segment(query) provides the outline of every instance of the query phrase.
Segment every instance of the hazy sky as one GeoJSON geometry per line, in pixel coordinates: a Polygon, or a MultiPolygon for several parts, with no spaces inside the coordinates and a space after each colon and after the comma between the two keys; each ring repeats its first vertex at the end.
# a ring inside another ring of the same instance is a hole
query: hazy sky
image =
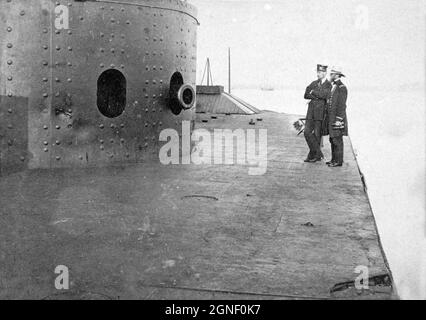
{"type": "Polygon", "coordinates": [[[210,57],[213,69],[213,77],[216,83],[227,84],[227,47],[232,47],[233,63],[233,85],[249,85],[270,84],[278,86],[304,85],[314,77],[315,67],[317,63],[341,66],[348,75],[347,83],[353,87],[372,86],[397,87],[401,84],[414,83],[421,87],[424,82],[425,68],[425,0],[379,0],[375,1],[357,0],[274,0],[270,1],[246,0],[191,0],[198,7],[200,24],[198,42],[198,76],[200,81],[206,57],[210,57]]]}

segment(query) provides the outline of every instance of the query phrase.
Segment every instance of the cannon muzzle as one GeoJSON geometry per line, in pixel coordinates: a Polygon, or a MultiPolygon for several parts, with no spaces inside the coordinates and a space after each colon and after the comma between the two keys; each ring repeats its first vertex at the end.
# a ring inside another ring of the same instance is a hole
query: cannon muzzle
{"type": "Polygon", "coordinates": [[[178,115],[184,110],[188,110],[194,107],[196,100],[196,93],[194,88],[190,85],[184,83],[182,75],[179,73],[175,73],[172,77],[170,85],[170,97],[169,104],[170,108],[174,114],[178,115]]]}

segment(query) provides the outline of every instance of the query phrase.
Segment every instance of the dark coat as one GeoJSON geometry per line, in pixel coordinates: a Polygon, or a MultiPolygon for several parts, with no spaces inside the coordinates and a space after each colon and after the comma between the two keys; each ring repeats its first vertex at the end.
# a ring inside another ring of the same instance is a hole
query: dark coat
{"type": "Polygon", "coordinates": [[[346,104],[348,95],[348,91],[346,86],[340,81],[342,80],[337,80],[334,84],[327,105],[327,110],[328,126],[329,134],[331,138],[335,137],[346,136],[348,135],[348,121],[346,111],[347,106],[346,104]],[[345,129],[333,129],[333,124],[338,120],[343,121],[345,125],[345,129]]]}
{"type": "Polygon", "coordinates": [[[327,80],[322,84],[320,80],[316,80],[309,85],[306,89],[304,97],[305,99],[310,100],[307,113],[306,119],[310,120],[314,120],[323,121],[324,119],[324,115],[326,108],[326,102],[329,97],[332,87],[331,83],[327,80]]]}

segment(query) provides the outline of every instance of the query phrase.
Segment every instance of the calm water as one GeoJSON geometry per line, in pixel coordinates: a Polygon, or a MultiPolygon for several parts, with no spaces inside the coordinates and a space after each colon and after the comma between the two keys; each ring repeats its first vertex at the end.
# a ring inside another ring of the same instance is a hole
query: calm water
{"type": "MultiPolygon", "coordinates": [[[[398,92],[383,91],[369,92],[356,92],[349,89],[348,112],[351,139],[355,149],[361,169],[366,177],[369,195],[378,227],[382,243],[393,274],[397,290],[401,298],[426,299],[426,234],[425,199],[425,96],[423,91],[398,92]]],[[[306,102],[303,98],[303,87],[302,91],[291,90],[266,91],[245,89],[232,91],[235,95],[261,109],[296,114],[306,114],[306,102]]]]}

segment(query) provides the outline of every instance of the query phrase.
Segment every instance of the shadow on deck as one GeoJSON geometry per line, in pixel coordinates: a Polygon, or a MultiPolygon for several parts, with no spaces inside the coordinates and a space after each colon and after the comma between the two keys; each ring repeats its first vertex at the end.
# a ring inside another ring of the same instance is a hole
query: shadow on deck
{"type": "MultiPolygon", "coordinates": [[[[76,299],[127,299],[331,299],[335,298],[366,299],[384,299],[392,297],[392,290],[385,275],[367,290],[359,293],[353,287],[356,266],[367,266],[372,280],[388,273],[372,214],[349,140],[346,140],[346,162],[343,168],[331,169],[323,164],[303,164],[307,151],[303,137],[297,137],[292,125],[298,117],[264,112],[254,126],[249,124],[252,116],[198,115],[197,128],[268,128],[268,169],[266,175],[249,177],[246,166],[198,166],[194,165],[168,166],[152,163],[121,167],[75,170],[29,171],[4,177],[0,181],[0,299],[11,299],[76,299]],[[71,286],[69,293],[58,292],[54,287],[54,270],[59,264],[69,267],[71,286]]],[[[330,155],[326,144],[325,153],[330,155]]]]}

